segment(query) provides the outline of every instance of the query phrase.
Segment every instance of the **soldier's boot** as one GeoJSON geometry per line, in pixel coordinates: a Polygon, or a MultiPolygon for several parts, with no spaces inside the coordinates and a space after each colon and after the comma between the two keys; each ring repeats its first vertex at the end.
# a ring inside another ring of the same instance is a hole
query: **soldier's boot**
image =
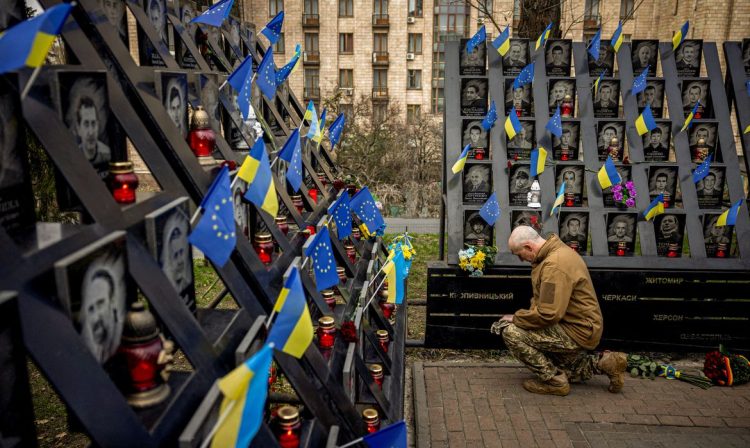
{"type": "Polygon", "coordinates": [[[627,354],[620,352],[615,352],[605,351],[602,355],[596,367],[610,378],[610,383],[608,388],[609,392],[614,393],[620,392],[622,390],[624,383],[624,373],[627,367],[627,354]]]}
{"type": "Polygon", "coordinates": [[[532,393],[564,396],[568,395],[570,391],[570,387],[565,373],[561,372],[545,382],[541,381],[538,379],[528,379],[523,382],[524,389],[532,393]]]}

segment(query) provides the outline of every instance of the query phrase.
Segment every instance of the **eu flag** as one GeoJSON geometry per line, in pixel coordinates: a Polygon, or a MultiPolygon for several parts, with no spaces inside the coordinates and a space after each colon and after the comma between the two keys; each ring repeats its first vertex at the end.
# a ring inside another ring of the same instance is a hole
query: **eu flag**
{"type": "Polygon", "coordinates": [[[555,114],[548,122],[545,127],[548,130],[554,135],[560,138],[562,134],[562,125],[561,121],[560,108],[558,104],[555,114]]]}
{"type": "Polygon", "coordinates": [[[212,6],[206,11],[199,16],[192,19],[190,23],[200,23],[216,27],[220,27],[224,21],[229,15],[234,2],[234,0],[223,0],[212,6]]]}
{"type": "Polygon", "coordinates": [[[295,52],[289,62],[276,72],[276,86],[283,84],[288,78],[295,68],[298,66],[301,54],[301,48],[300,44],[296,44],[295,48],[295,52]]]}
{"type": "Polygon", "coordinates": [[[284,19],[284,11],[280,11],[271,21],[269,21],[266,25],[261,31],[262,35],[266,36],[272,45],[277,43],[278,39],[279,40],[284,19]]]}
{"type": "Polygon", "coordinates": [[[472,53],[479,44],[483,43],[486,39],[486,32],[484,24],[477,32],[477,33],[468,40],[466,46],[466,50],[468,54],[472,53]]]}
{"type": "Polygon", "coordinates": [[[333,150],[334,146],[338,143],[345,125],[345,115],[341,112],[334,121],[329,129],[329,138],[331,146],[331,150],[333,150]]]}
{"type": "Polygon", "coordinates": [[[61,3],[48,9],[42,14],[19,23],[6,30],[0,38],[0,74],[16,70],[25,67],[36,68],[41,66],[44,62],[48,52],[56,37],[60,32],[73,6],[69,4],[61,3]]]}
{"type": "Polygon", "coordinates": [[[240,65],[240,66],[231,73],[226,82],[234,88],[234,90],[238,92],[241,91],[245,83],[248,78],[248,76],[252,77],[252,63],[253,59],[252,55],[248,55],[240,65]]]}
{"type": "Polygon", "coordinates": [[[534,61],[525,67],[523,69],[515,79],[513,84],[513,88],[516,89],[534,81],[534,61]]]}
{"type": "Polygon", "coordinates": [[[649,71],[650,65],[648,65],[638,77],[634,80],[631,92],[634,95],[641,92],[646,89],[647,83],[647,78],[649,71]]]}
{"type": "Polygon", "coordinates": [[[591,40],[588,50],[588,53],[592,56],[594,60],[598,60],[599,58],[601,39],[601,27],[591,40]]]}
{"type": "Polygon", "coordinates": [[[305,255],[312,258],[313,268],[315,275],[317,291],[322,291],[338,284],[339,280],[336,270],[337,266],[333,254],[328,227],[324,226],[315,236],[312,242],[305,251],[305,255]]]}
{"type": "Polygon", "coordinates": [[[693,183],[697,183],[705,178],[709,174],[712,156],[712,154],[709,154],[701,165],[698,166],[693,173],[693,183]]]}
{"type": "MultiPolygon", "coordinates": [[[[242,83],[241,87],[238,91],[237,103],[243,119],[247,120],[250,112],[251,106],[252,84],[253,75],[252,70],[252,62],[251,60],[252,56],[248,56],[243,63],[246,67],[244,75],[245,77],[242,83]]],[[[241,66],[238,70],[243,68],[241,66]]],[[[233,88],[234,84],[232,84],[233,88]]]]}
{"type": "Polygon", "coordinates": [[[371,448],[407,448],[407,431],[405,421],[401,420],[378,431],[364,436],[363,441],[371,448]]]}
{"type": "Polygon", "coordinates": [[[225,265],[235,247],[236,241],[234,214],[228,167],[224,166],[209,189],[200,206],[205,212],[188,239],[190,243],[199,249],[215,264],[221,267],[225,265]]]}
{"type": "Polygon", "coordinates": [[[269,47],[265,55],[258,68],[258,71],[256,77],[256,83],[266,97],[270,100],[274,99],[276,91],[276,71],[273,56],[273,51],[271,47],[269,47]]]}
{"type": "Polygon", "coordinates": [[[298,192],[303,181],[303,175],[301,153],[301,145],[299,133],[299,129],[297,127],[290,136],[279,154],[279,158],[288,162],[289,164],[286,174],[286,179],[296,194],[298,192]]]}
{"type": "Polygon", "coordinates": [[[350,202],[351,208],[367,228],[368,233],[375,233],[385,228],[385,221],[376,206],[373,198],[367,187],[364,187],[353,196],[350,202]]]}
{"type": "Polygon", "coordinates": [[[481,208],[479,212],[480,216],[491,226],[496,222],[496,220],[500,215],[500,209],[499,204],[496,197],[496,193],[494,192],[492,194],[481,208]]]}
{"type": "Polygon", "coordinates": [[[494,124],[497,119],[497,113],[494,98],[491,102],[490,107],[486,116],[481,123],[483,128],[486,130],[490,130],[494,125],[494,124]]]}
{"type": "Polygon", "coordinates": [[[350,199],[347,192],[343,191],[340,196],[328,210],[329,214],[332,216],[336,226],[338,239],[342,240],[352,234],[352,222],[350,206],[350,199]]]}
{"type": "Polygon", "coordinates": [[[273,309],[278,315],[269,332],[266,342],[273,343],[276,349],[300,359],[311,343],[313,338],[313,330],[311,318],[301,281],[299,271],[296,266],[291,266],[288,271],[284,286],[278,296],[273,309]]]}
{"type": "Polygon", "coordinates": [[[300,145],[299,129],[295,128],[291,135],[289,137],[280,151],[278,155],[279,158],[287,162],[291,162],[294,153],[300,145]]]}

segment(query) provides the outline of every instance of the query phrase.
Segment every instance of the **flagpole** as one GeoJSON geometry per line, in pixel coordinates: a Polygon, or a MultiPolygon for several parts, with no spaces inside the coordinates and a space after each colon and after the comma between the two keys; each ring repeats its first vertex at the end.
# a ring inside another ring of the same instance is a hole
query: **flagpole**
{"type": "Polygon", "coordinates": [[[195,220],[199,217],[202,210],[200,203],[195,212],[192,216],[190,220],[190,222],[191,228],[195,222],[195,220]]]}
{"type": "MultiPolygon", "coordinates": [[[[387,278],[387,276],[384,276],[380,283],[375,289],[375,291],[370,298],[364,308],[364,310],[366,310],[377,295],[378,291],[383,284],[387,278]]],[[[383,268],[381,267],[381,270],[377,273],[376,273],[374,277],[376,277],[380,272],[383,268]]],[[[383,267],[386,265],[384,263],[383,267]]],[[[395,284],[394,286],[393,284],[394,288],[395,290],[395,284]]]]}
{"type": "Polygon", "coordinates": [[[36,78],[37,78],[42,68],[42,64],[41,66],[36,67],[31,75],[24,88],[21,94],[21,101],[23,101],[27,95],[36,78]]]}
{"type": "Polygon", "coordinates": [[[360,438],[354,440],[346,444],[338,446],[338,448],[348,448],[346,447],[352,446],[363,441],[364,439],[364,437],[360,437],[360,438]]]}

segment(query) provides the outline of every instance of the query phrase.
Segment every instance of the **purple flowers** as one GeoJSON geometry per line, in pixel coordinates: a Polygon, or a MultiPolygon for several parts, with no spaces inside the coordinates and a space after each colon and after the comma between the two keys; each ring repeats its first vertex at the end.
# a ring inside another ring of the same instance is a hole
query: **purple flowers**
{"type": "Polygon", "coordinates": [[[635,200],[631,197],[632,198],[628,198],[625,202],[625,205],[630,208],[636,207],[635,206],[635,200]]]}
{"type": "Polygon", "coordinates": [[[633,182],[629,180],[625,184],[625,188],[623,188],[622,184],[618,184],[611,187],[612,194],[615,201],[621,203],[625,205],[629,208],[635,207],[635,199],[637,196],[637,191],[633,182]]]}

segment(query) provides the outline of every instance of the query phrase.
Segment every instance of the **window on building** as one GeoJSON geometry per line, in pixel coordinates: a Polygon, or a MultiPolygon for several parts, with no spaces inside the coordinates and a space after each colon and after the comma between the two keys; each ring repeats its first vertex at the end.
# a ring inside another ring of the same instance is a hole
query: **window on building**
{"type": "Polygon", "coordinates": [[[353,17],[353,0],[339,0],[339,17],[353,17]]]}
{"type": "Polygon", "coordinates": [[[452,0],[438,0],[436,3],[433,24],[432,67],[431,86],[431,112],[436,113],[442,113],[444,105],[444,91],[443,87],[445,74],[445,41],[469,37],[470,7],[464,3],[458,4],[452,0]]]}
{"type": "Polygon", "coordinates": [[[422,33],[408,33],[408,48],[406,52],[416,54],[422,54],[422,33]]]}
{"type": "Polygon", "coordinates": [[[281,53],[285,53],[285,44],[284,33],[280,33],[280,36],[278,40],[274,45],[273,43],[273,52],[276,54],[281,53]]]}
{"type": "Polygon", "coordinates": [[[600,4],[599,0],[585,0],[585,9],[584,14],[586,18],[595,18],[599,16],[599,4],[600,4]]]}
{"type": "Polygon", "coordinates": [[[377,123],[378,122],[383,122],[387,115],[388,102],[379,102],[377,103],[373,103],[373,121],[377,123]]]}
{"type": "Polygon", "coordinates": [[[422,89],[422,70],[416,70],[408,69],[407,89],[422,89]]]}
{"type": "Polygon", "coordinates": [[[383,16],[387,16],[388,14],[388,0],[374,0],[373,7],[373,14],[383,16]]]}
{"type": "Polygon", "coordinates": [[[304,71],[304,84],[305,96],[309,98],[319,98],[319,83],[320,77],[319,69],[314,69],[306,68],[304,71]]]}
{"type": "Polygon", "coordinates": [[[487,17],[492,16],[492,14],[494,6],[493,0],[479,0],[479,4],[480,8],[479,15],[480,17],[484,16],[487,17]]]}
{"type": "Polygon", "coordinates": [[[419,121],[421,113],[421,105],[417,105],[411,104],[413,105],[407,105],[407,124],[415,124],[419,121]]]}
{"type": "Polygon", "coordinates": [[[318,13],[318,0],[305,0],[304,3],[304,14],[309,15],[317,15],[318,13]]]}
{"type": "Polygon", "coordinates": [[[621,0],[621,5],[620,18],[623,19],[627,18],[631,18],[632,15],[634,11],[634,0],[621,0]]]}
{"type": "Polygon", "coordinates": [[[275,16],[280,12],[284,10],[283,1],[284,0],[269,0],[269,17],[271,17],[275,16]]]}
{"type": "Polygon", "coordinates": [[[344,88],[353,88],[353,69],[339,69],[339,87],[344,88]]]}
{"type": "Polygon", "coordinates": [[[309,54],[319,54],[319,33],[305,33],[305,51],[309,54]]]}
{"type": "Polygon", "coordinates": [[[353,53],[353,33],[339,33],[339,54],[349,54],[353,53]]]}
{"type": "Polygon", "coordinates": [[[434,87],[432,90],[431,103],[431,107],[432,113],[442,113],[444,108],[444,93],[443,88],[434,87]]]}
{"type": "Polygon", "coordinates": [[[374,37],[374,42],[373,51],[380,53],[388,53],[388,34],[384,33],[377,33],[373,35],[374,37]]]}
{"type": "Polygon", "coordinates": [[[423,0],[408,0],[408,17],[423,17],[423,0]]]}

